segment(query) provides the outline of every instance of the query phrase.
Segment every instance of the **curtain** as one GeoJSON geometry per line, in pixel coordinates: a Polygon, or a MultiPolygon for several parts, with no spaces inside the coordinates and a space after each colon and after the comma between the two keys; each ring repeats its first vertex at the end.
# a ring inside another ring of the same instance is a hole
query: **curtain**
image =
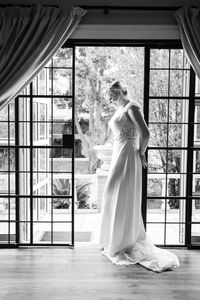
{"type": "Polygon", "coordinates": [[[200,8],[183,7],[177,11],[176,10],[175,16],[177,20],[180,32],[182,44],[186,52],[191,64],[195,71],[198,77],[200,78],[200,8]]]}
{"type": "Polygon", "coordinates": [[[9,7],[1,8],[0,13],[0,110],[4,107],[24,89],[34,78],[48,62],[56,52],[70,36],[75,30],[86,11],[78,7],[69,6],[61,7],[51,7],[36,5],[37,6],[25,7],[9,7]]]}

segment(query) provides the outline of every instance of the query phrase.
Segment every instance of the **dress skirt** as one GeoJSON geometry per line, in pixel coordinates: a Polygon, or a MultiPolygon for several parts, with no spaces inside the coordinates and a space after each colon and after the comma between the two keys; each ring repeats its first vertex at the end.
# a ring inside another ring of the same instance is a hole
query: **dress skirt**
{"type": "Polygon", "coordinates": [[[168,250],[159,248],[154,245],[145,231],[141,212],[142,190],[142,165],[138,149],[134,144],[132,139],[118,140],[114,140],[112,159],[102,199],[102,209],[100,229],[100,236],[99,243],[103,249],[100,253],[110,259],[114,264],[127,265],[139,263],[141,265],[156,272],[161,272],[165,270],[172,270],[180,265],[177,256],[168,250]]]}

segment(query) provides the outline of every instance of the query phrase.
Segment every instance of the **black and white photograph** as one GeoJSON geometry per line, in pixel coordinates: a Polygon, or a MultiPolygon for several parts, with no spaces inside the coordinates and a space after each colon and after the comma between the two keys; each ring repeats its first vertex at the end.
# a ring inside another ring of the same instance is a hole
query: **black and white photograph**
{"type": "Polygon", "coordinates": [[[199,0],[40,0],[0,0],[0,300],[198,300],[200,293],[200,4],[199,0]]]}

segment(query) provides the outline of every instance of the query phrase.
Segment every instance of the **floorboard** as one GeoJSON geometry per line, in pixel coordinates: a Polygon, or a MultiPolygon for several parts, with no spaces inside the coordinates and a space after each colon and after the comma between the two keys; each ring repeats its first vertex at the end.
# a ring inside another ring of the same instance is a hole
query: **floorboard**
{"type": "Polygon", "coordinates": [[[181,267],[173,271],[169,271],[158,274],[151,271],[139,265],[125,266],[115,266],[105,257],[100,254],[100,250],[97,245],[81,243],[74,248],[33,248],[11,249],[0,249],[0,299],[3,300],[71,300],[78,299],[82,300],[87,299],[117,300],[154,299],[165,300],[180,299],[195,300],[200,299],[200,250],[171,249],[179,258],[181,267]]]}

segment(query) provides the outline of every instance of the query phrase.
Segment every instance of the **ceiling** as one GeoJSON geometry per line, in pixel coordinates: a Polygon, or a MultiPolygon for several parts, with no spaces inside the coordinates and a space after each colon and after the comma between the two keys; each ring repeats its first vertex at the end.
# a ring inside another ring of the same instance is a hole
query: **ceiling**
{"type": "Polygon", "coordinates": [[[55,4],[60,5],[67,4],[88,5],[102,5],[123,6],[151,6],[149,7],[157,6],[161,7],[162,6],[166,7],[169,6],[174,6],[176,7],[188,5],[198,6],[200,5],[200,1],[198,0],[145,0],[94,0],[28,0],[30,1],[24,0],[0,0],[0,4],[25,4],[29,5],[34,4],[50,4],[48,5],[55,4]]]}

